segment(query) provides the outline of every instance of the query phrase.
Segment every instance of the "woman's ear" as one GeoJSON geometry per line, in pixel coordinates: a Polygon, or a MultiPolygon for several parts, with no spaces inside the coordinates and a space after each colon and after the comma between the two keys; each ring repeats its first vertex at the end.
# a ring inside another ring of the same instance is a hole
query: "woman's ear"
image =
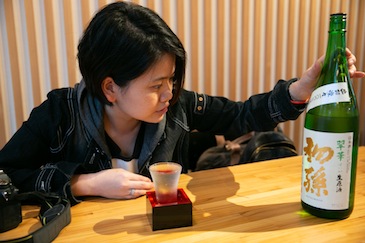
{"type": "Polygon", "coordinates": [[[115,83],[113,79],[111,77],[107,77],[102,81],[101,86],[102,90],[107,100],[112,103],[116,101],[116,94],[117,90],[116,87],[118,87],[115,83]]]}

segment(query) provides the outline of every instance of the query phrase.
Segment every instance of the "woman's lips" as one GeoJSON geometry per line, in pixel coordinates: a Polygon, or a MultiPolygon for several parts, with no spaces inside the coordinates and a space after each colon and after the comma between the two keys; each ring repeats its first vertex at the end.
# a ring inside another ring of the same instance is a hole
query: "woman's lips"
{"type": "Polygon", "coordinates": [[[158,113],[162,113],[163,114],[167,112],[168,110],[168,106],[166,106],[162,109],[157,111],[158,113]]]}

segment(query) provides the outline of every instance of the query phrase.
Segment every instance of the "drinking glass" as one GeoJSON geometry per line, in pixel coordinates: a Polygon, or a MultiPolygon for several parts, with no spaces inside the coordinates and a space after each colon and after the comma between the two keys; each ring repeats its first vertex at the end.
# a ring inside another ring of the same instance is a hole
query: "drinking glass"
{"type": "Polygon", "coordinates": [[[180,164],[173,162],[157,162],[159,163],[152,164],[149,168],[150,173],[154,184],[157,202],[161,204],[170,204],[177,203],[177,189],[182,167],[180,164]]]}

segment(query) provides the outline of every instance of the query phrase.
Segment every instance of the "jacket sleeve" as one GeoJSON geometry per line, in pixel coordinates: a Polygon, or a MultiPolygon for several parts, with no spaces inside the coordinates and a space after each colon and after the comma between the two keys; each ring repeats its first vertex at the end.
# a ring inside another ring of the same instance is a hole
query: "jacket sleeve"
{"type": "Polygon", "coordinates": [[[47,192],[53,192],[68,197],[73,205],[78,201],[72,195],[70,185],[70,181],[71,177],[79,166],[79,164],[65,161],[57,161],[53,159],[50,150],[51,144],[53,140],[57,140],[57,133],[61,132],[59,128],[62,110],[62,106],[51,104],[57,101],[47,100],[41,105],[33,110],[28,120],[24,122],[20,128],[0,151],[0,167],[11,179],[14,185],[22,192],[36,191],[47,192]]]}
{"type": "Polygon", "coordinates": [[[224,135],[228,139],[233,139],[243,134],[253,131],[266,131],[274,129],[278,123],[297,119],[299,115],[303,112],[305,107],[299,107],[291,103],[288,91],[289,85],[297,80],[293,79],[288,81],[281,80],[277,83],[272,91],[251,96],[248,100],[244,101],[235,102],[223,97],[217,97],[186,91],[182,92],[181,100],[186,111],[190,128],[203,132],[207,132],[224,135]]]}

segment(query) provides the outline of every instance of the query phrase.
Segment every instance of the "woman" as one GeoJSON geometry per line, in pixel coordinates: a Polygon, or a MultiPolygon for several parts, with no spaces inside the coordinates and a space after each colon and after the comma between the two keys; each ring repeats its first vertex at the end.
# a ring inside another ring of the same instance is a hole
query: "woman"
{"type": "MultiPolygon", "coordinates": [[[[148,165],[160,161],[176,161],[182,164],[184,173],[189,169],[187,154],[189,132],[195,130],[235,137],[253,130],[258,131],[272,130],[280,122],[296,119],[305,108],[306,102],[314,88],[323,61],[323,57],[316,61],[312,67],[307,70],[299,80],[279,81],[271,92],[252,96],[246,102],[234,102],[222,97],[214,97],[189,91],[183,90],[186,58],[185,51],[181,42],[162,19],[154,12],[146,8],[126,2],[118,2],[109,5],[97,13],[88,26],[78,46],[78,59],[83,80],[73,88],[58,89],[50,92],[46,101],[33,110],[29,118],[16,133],[0,152],[0,166],[11,178],[14,184],[21,192],[32,191],[55,192],[68,197],[73,204],[79,202],[81,196],[99,196],[122,199],[136,198],[153,188],[148,171],[148,165]]],[[[352,77],[364,77],[365,73],[356,71],[354,54],[347,50],[350,73],[352,77]]]]}

